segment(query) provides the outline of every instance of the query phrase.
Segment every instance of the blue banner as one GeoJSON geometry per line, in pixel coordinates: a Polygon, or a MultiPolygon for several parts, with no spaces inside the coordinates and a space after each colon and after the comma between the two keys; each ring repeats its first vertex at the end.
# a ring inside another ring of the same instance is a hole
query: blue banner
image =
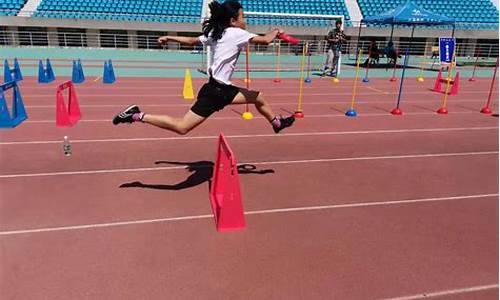
{"type": "Polygon", "coordinates": [[[456,44],[455,38],[439,38],[439,47],[440,59],[441,63],[451,63],[451,62],[453,58],[453,54],[455,47],[455,42],[456,44]]]}

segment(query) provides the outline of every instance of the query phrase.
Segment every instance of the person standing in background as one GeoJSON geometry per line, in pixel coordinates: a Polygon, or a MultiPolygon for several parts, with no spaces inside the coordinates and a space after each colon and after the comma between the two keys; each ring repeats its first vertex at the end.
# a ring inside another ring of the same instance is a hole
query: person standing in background
{"type": "Polygon", "coordinates": [[[342,24],[342,20],[337,20],[335,24],[336,24],[336,28],[332,29],[328,34],[326,38],[327,42],[328,42],[327,55],[323,72],[322,77],[326,75],[327,71],[330,70],[330,76],[337,77],[339,59],[341,54],[341,49],[343,44],[346,40],[346,36],[341,28],[342,24]]]}

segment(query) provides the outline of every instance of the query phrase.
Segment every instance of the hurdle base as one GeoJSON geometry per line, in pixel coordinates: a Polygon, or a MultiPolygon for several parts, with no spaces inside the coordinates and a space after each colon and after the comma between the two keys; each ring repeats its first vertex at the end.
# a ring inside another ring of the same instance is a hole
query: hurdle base
{"type": "Polygon", "coordinates": [[[401,109],[397,107],[395,108],[391,111],[392,116],[393,115],[402,115],[403,113],[401,109]]]}
{"type": "Polygon", "coordinates": [[[304,118],[304,113],[301,111],[297,111],[294,113],[294,117],[297,118],[304,118]]]}
{"type": "Polygon", "coordinates": [[[470,77],[468,81],[473,82],[477,81],[476,80],[476,78],[475,77],[471,77],[471,79],[470,77]]]}
{"type": "Polygon", "coordinates": [[[253,115],[251,112],[245,112],[242,114],[242,118],[245,120],[252,120],[254,116],[253,115]]]}
{"type": "Polygon", "coordinates": [[[442,94],[444,94],[442,95],[446,94],[450,96],[454,96],[457,95],[456,92],[452,91],[452,90],[451,88],[448,92],[447,94],[445,91],[441,90],[442,91],[434,91],[442,94]]]}
{"type": "Polygon", "coordinates": [[[396,77],[392,77],[388,80],[391,82],[393,82],[397,81],[397,78],[396,77]]]}
{"type": "Polygon", "coordinates": [[[489,107],[486,107],[482,108],[480,112],[484,114],[492,114],[492,112],[490,108],[489,107]]]}
{"type": "Polygon", "coordinates": [[[448,114],[448,112],[447,108],[443,107],[442,107],[438,109],[437,112],[439,114],[448,114]]]}
{"type": "Polygon", "coordinates": [[[356,117],[357,115],[357,114],[356,110],[352,109],[350,109],[344,114],[348,117],[356,117]]]}

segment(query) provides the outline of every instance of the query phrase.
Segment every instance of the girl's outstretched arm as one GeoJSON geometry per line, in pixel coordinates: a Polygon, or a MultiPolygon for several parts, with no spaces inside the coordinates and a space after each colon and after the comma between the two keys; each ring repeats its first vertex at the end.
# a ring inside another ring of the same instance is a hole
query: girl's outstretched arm
{"type": "Polygon", "coordinates": [[[274,29],[274,30],[262,36],[258,36],[254,37],[250,40],[251,43],[256,44],[270,44],[279,34],[283,32],[282,30],[278,29],[274,29]]]}
{"type": "Polygon", "coordinates": [[[158,39],[158,43],[162,44],[163,45],[167,43],[172,41],[177,42],[181,44],[192,46],[197,45],[201,43],[198,37],[191,37],[173,36],[163,36],[158,39]]]}

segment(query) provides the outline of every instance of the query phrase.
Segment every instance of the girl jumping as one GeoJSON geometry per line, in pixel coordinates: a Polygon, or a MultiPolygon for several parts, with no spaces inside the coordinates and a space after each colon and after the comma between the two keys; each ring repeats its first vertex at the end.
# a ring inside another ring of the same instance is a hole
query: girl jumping
{"type": "Polygon", "coordinates": [[[264,99],[261,92],[233,86],[231,80],[240,52],[250,43],[257,44],[269,44],[283,32],[278,28],[262,36],[250,33],[246,30],[246,25],[241,4],[233,0],[228,0],[221,4],[215,0],[208,5],[212,16],[202,24],[203,35],[196,37],[164,36],[159,38],[158,42],[162,44],[173,41],[186,45],[194,45],[201,44],[211,46],[214,54],[212,64],[209,69],[209,81],[202,86],[198,93],[197,100],[187,113],[180,119],[164,115],[154,115],[142,113],[137,105],[132,105],[114,117],[113,124],[140,122],[146,123],[184,135],[199,125],[215,112],[230,104],[254,104],[259,113],[270,122],[275,133],[277,133],[293,124],[295,120],[293,116],[285,117],[274,115],[270,106],[264,99]]]}

